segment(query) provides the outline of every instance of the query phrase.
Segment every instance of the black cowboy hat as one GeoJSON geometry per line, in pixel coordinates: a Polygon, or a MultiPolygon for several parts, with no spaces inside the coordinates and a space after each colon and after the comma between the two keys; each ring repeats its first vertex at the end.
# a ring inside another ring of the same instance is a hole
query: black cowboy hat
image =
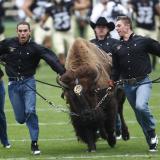
{"type": "Polygon", "coordinates": [[[94,23],[90,21],[90,25],[94,30],[96,26],[105,26],[111,31],[115,29],[115,26],[113,22],[109,22],[103,17],[99,17],[96,22],[97,23],[94,23]]]}

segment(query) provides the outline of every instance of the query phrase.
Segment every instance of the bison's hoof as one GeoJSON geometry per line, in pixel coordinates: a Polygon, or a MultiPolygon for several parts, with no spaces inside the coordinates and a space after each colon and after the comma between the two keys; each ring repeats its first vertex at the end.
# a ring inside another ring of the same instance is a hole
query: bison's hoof
{"type": "Polygon", "coordinates": [[[88,146],[87,152],[96,152],[96,145],[95,144],[92,146],[88,146]]]}
{"type": "Polygon", "coordinates": [[[109,144],[111,148],[115,148],[114,147],[116,143],[111,143],[109,144]]]}
{"type": "Polygon", "coordinates": [[[122,134],[122,139],[126,141],[130,139],[129,133],[125,134],[122,134]]]}
{"type": "Polygon", "coordinates": [[[88,150],[85,152],[93,153],[97,151],[94,149],[86,149],[88,150]]]}
{"type": "Polygon", "coordinates": [[[109,146],[113,148],[115,146],[116,142],[116,136],[115,135],[111,135],[109,136],[108,137],[108,142],[109,146]]]}

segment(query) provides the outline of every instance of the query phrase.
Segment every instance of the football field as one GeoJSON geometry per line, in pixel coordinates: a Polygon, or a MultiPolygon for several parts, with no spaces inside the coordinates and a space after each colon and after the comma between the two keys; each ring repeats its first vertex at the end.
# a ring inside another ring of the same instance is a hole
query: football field
{"type": "MultiPolygon", "coordinates": [[[[37,113],[39,117],[40,132],[39,139],[39,147],[41,151],[41,155],[37,156],[32,156],[30,148],[30,139],[28,130],[25,124],[21,125],[15,121],[13,112],[8,96],[7,89],[7,85],[8,81],[6,75],[5,76],[6,98],[5,111],[7,120],[8,128],[8,134],[12,147],[9,149],[5,149],[0,144],[0,160],[37,160],[35,159],[44,160],[107,160],[140,160],[149,159],[160,160],[160,146],[158,152],[154,153],[148,153],[148,147],[142,132],[136,120],[133,112],[127,101],[124,106],[124,116],[126,120],[129,130],[130,134],[130,140],[126,141],[118,140],[116,146],[111,149],[105,140],[99,139],[97,143],[97,151],[94,153],[86,153],[86,145],[82,143],[77,141],[73,128],[70,122],[70,119],[68,113],[61,112],[61,108],[68,110],[64,100],[61,97],[62,90],[58,88],[50,86],[37,82],[37,91],[46,98],[54,103],[55,106],[51,106],[45,101],[37,95],[37,113]]],[[[160,82],[153,85],[151,98],[149,103],[153,114],[157,121],[156,132],[160,138],[160,82]]],[[[46,65],[44,61],[41,61],[41,64],[37,71],[36,78],[38,80],[57,85],[55,80],[57,75],[46,65]]],[[[8,22],[5,23],[6,27],[6,36],[15,36],[15,23],[8,22]]],[[[160,77],[160,64],[158,63],[155,71],[149,76],[153,79],[160,77]]]]}

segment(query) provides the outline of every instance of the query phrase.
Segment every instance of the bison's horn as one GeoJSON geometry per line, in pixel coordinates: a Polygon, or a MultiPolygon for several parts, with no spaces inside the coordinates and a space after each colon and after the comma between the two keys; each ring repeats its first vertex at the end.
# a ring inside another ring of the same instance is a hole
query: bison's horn
{"type": "Polygon", "coordinates": [[[100,72],[97,68],[97,75],[94,80],[94,82],[97,82],[100,77],[100,72]]]}
{"type": "Polygon", "coordinates": [[[60,80],[60,76],[57,76],[56,79],[57,83],[61,86],[66,89],[69,89],[69,86],[60,80]]]}

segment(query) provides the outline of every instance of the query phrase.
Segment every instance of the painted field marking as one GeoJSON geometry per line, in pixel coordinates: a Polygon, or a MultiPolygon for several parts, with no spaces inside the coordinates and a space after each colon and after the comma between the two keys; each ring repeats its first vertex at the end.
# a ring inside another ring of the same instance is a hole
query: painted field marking
{"type": "MultiPolygon", "coordinates": [[[[114,158],[118,159],[119,158],[133,158],[131,159],[138,158],[156,158],[160,157],[159,155],[149,154],[133,154],[135,155],[131,154],[121,154],[119,155],[103,155],[97,156],[99,155],[87,156],[59,156],[55,157],[57,156],[43,157],[35,157],[34,159],[38,160],[39,158],[39,160],[43,159],[48,160],[52,160],[56,159],[57,160],[72,159],[84,159],[82,160],[87,159],[99,159],[114,158]]],[[[27,160],[30,158],[26,157],[21,157],[17,158],[5,158],[5,160],[27,160]]]]}

